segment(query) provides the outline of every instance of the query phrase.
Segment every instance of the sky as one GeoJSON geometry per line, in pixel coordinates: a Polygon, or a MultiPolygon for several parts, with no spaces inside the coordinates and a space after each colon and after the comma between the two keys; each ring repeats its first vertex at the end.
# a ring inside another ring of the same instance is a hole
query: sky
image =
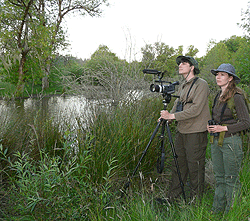
{"type": "Polygon", "coordinates": [[[243,36],[245,32],[236,24],[241,22],[241,11],[246,11],[250,4],[250,0],[212,0],[208,1],[196,0],[125,0],[109,0],[110,7],[103,7],[103,13],[101,17],[80,16],[67,18],[66,23],[68,35],[68,40],[71,45],[63,54],[70,54],[78,58],[87,59],[98,49],[99,45],[105,45],[121,59],[126,59],[129,61],[141,59],[141,48],[148,44],[153,44],[156,42],[161,42],[176,49],[182,44],[184,48],[184,55],[188,46],[193,45],[199,50],[198,57],[205,55],[210,41],[213,40],[217,42],[227,39],[234,35],[243,36]]]}

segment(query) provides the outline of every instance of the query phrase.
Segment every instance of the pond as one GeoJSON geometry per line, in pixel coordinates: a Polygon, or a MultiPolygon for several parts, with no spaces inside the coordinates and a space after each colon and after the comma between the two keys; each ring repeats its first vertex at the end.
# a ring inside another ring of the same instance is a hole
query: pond
{"type": "Polygon", "coordinates": [[[27,119],[38,116],[42,117],[38,120],[52,119],[56,122],[61,122],[62,118],[74,127],[76,124],[76,119],[81,119],[84,121],[88,121],[91,115],[94,110],[94,106],[97,105],[97,101],[93,100],[88,100],[83,96],[54,96],[50,97],[36,98],[31,98],[19,100],[11,100],[7,101],[3,100],[0,100],[0,114],[1,118],[0,121],[2,126],[9,121],[14,118],[23,119],[27,119]]]}
{"type": "MultiPolygon", "coordinates": [[[[91,100],[86,98],[82,95],[75,96],[69,95],[71,96],[54,96],[38,98],[19,99],[13,100],[0,100],[0,121],[1,125],[5,125],[9,121],[14,118],[25,119],[30,119],[38,116],[42,117],[38,120],[52,119],[56,122],[66,122],[73,128],[77,125],[77,121],[81,120],[81,125],[85,125],[89,123],[92,119],[96,112],[98,108],[106,107],[112,105],[111,100],[104,99],[102,100],[91,100]]],[[[131,91],[126,94],[126,98],[122,101],[128,101],[140,99],[142,96],[142,91],[131,91]]]]}

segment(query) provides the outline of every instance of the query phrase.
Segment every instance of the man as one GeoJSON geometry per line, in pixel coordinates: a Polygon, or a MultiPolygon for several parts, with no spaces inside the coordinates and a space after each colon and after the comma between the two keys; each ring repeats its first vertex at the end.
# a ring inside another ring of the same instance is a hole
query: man
{"type": "MultiPolygon", "coordinates": [[[[210,114],[208,102],[209,88],[206,81],[195,76],[200,72],[198,66],[198,62],[193,57],[187,56],[178,56],[176,62],[179,66],[179,74],[183,76],[184,80],[180,86],[178,92],[179,98],[175,100],[174,106],[170,113],[165,110],[161,110],[161,118],[172,121],[175,120],[178,122],[177,127],[177,132],[175,138],[175,150],[177,155],[177,159],[182,180],[184,185],[187,183],[187,179],[189,176],[189,183],[191,191],[189,196],[193,198],[197,196],[201,199],[204,189],[205,167],[205,158],[207,142],[207,124],[210,119],[210,114]]],[[[182,191],[176,166],[173,160],[172,167],[172,178],[168,195],[169,202],[182,195],[182,191]]]]}

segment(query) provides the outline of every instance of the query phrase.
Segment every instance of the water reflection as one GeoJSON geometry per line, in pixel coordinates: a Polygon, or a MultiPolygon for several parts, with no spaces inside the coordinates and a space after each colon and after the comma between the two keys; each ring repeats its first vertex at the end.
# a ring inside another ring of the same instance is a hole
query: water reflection
{"type": "Polygon", "coordinates": [[[56,122],[61,122],[63,119],[73,126],[76,125],[76,120],[86,121],[90,120],[92,114],[94,110],[94,106],[96,105],[96,101],[92,101],[88,100],[83,96],[55,96],[51,97],[44,97],[40,99],[35,98],[31,98],[22,100],[14,100],[8,101],[0,100],[0,107],[1,123],[5,122],[9,120],[13,117],[27,118],[34,117],[38,115],[41,116],[41,120],[52,119],[56,122]]]}
{"type": "MultiPolygon", "coordinates": [[[[95,115],[97,110],[104,107],[112,106],[116,103],[111,100],[106,100],[104,99],[100,101],[87,99],[82,95],[79,96],[58,96],[44,97],[39,99],[37,98],[31,98],[20,100],[9,100],[11,101],[0,100],[0,121],[1,125],[5,125],[4,123],[8,122],[12,118],[29,119],[33,119],[39,116],[38,120],[42,121],[48,119],[53,119],[54,122],[59,122],[65,125],[69,125],[74,129],[80,121],[81,126],[88,125],[92,119],[95,115]]],[[[129,91],[125,96],[123,100],[125,103],[140,99],[143,94],[141,91],[129,91]]]]}

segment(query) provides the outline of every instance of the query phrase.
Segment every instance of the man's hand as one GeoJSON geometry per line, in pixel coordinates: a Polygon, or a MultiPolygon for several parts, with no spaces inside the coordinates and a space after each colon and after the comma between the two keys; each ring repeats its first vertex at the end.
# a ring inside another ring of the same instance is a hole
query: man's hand
{"type": "Polygon", "coordinates": [[[170,114],[167,110],[163,110],[160,112],[161,118],[162,118],[166,120],[174,120],[175,119],[175,115],[174,114],[170,114]]]}

